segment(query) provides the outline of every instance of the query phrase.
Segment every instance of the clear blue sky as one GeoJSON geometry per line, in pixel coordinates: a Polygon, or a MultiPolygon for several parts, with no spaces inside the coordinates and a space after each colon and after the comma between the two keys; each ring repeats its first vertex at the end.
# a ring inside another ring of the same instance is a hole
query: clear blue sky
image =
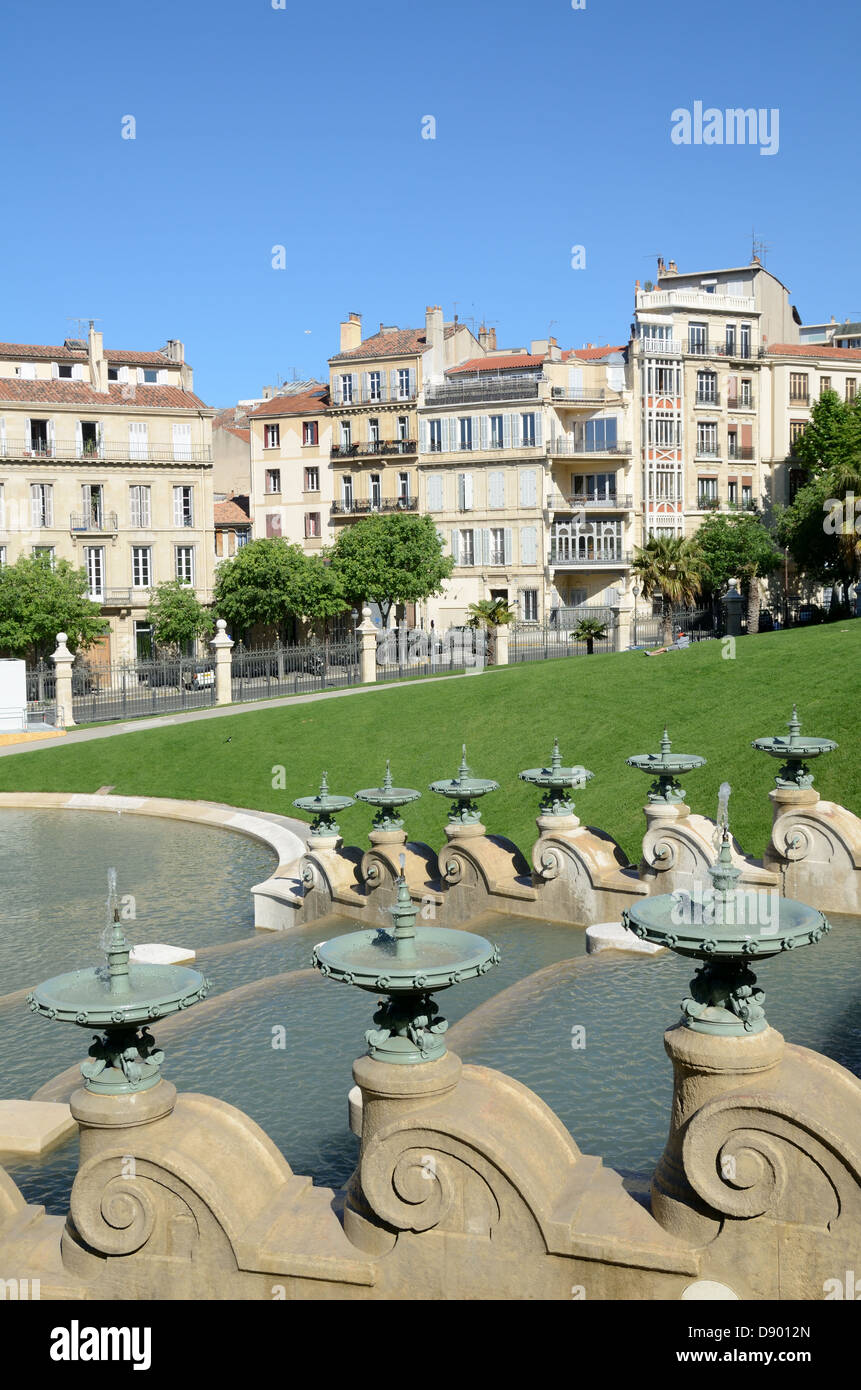
{"type": "Polygon", "coordinates": [[[858,74],[861,16],[843,0],[734,0],[660,7],[637,0],[590,0],[578,11],[566,0],[465,0],[299,3],[273,10],[271,0],[91,0],[79,5],[52,1],[5,7],[3,19],[2,144],[2,340],[56,343],[73,332],[68,316],[98,317],[108,346],[144,348],[183,338],[199,392],[210,404],[225,405],[281,377],[320,375],[337,344],[338,320],[355,309],[366,324],[420,325],[428,302],[496,323],[501,346],[554,334],[565,347],[626,339],[635,279],[654,277],[657,252],[691,270],[749,261],[752,226],[772,247],[767,264],[788,285],[804,321],[861,316],[858,74]],[[679,146],[670,141],[671,111],[697,102],[716,107],[779,108],[779,153],[768,157],[755,147],[679,146]],[[285,245],[287,269],[271,269],[271,247],[285,245]],[[586,247],[586,269],[572,270],[570,247],[586,247]],[[436,140],[420,138],[424,115],[437,119],[436,140]],[[136,140],[120,138],[125,115],[136,117],[136,140]]]}

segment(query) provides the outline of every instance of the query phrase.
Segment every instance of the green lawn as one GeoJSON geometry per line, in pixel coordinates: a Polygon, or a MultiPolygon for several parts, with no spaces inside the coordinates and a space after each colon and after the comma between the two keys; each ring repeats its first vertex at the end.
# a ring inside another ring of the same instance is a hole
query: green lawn
{"type": "MultiPolygon", "coordinates": [[[[782,733],[795,700],[806,732],[835,738],[842,747],[816,766],[816,784],[822,795],[861,815],[861,777],[858,762],[858,672],[861,667],[861,621],[738,639],[735,659],[724,659],[722,642],[701,643],[681,652],[650,658],[639,652],[563,659],[493,670],[481,674],[221,718],[0,759],[0,788],[89,792],[109,783],[120,794],[206,799],[289,814],[293,797],[313,793],[325,767],[333,791],[346,794],[381,781],[387,755],[397,783],[422,789],[423,799],[406,810],[410,836],[440,846],[447,802],[426,791],[430,780],[455,774],[464,740],[474,773],[500,781],[500,791],[484,800],[484,819],[491,831],[511,836],[526,852],[534,841],[538,793],[516,778],[519,770],[547,761],[556,734],[566,763],[583,763],[596,777],[576,798],[580,819],[614,834],[634,862],[639,856],[647,778],[624,764],[627,755],[656,750],[666,720],[675,749],[705,755],[708,766],[685,777],[690,808],[714,817],[720,781],[732,783],[731,826],[747,852],[760,856],[768,839],[771,808],[767,794],[778,765],[749,747],[754,737],[782,733]],[[287,790],[272,789],[273,767],[287,768],[287,790]]],[[[358,804],[339,819],[347,841],[363,845],[372,811],[358,804]]]]}

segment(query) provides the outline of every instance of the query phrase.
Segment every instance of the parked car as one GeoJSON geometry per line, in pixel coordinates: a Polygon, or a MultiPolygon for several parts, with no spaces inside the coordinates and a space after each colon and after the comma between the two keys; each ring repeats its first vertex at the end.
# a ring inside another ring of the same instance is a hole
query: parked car
{"type": "Polygon", "coordinates": [[[200,690],[214,687],[215,683],[215,673],[214,669],[208,669],[203,671],[191,672],[186,673],[183,678],[183,683],[186,690],[200,690]]]}
{"type": "Polygon", "coordinates": [[[142,678],[150,688],[163,688],[180,687],[180,666],[178,662],[155,662],[148,666],[143,674],[142,678]]]}

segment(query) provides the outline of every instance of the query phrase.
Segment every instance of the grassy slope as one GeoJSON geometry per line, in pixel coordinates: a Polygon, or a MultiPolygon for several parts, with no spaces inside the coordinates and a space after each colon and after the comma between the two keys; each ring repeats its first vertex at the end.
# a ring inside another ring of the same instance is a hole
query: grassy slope
{"type": "MultiPolygon", "coordinates": [[[[637,652],[558,660],[494,670],[433,685],[422,684],[167,728],[0,759],[0,788],[92,792],[109,783],[121,794],[199,798],[290,814],[292,797],[312,793],[326,767],[333,791],[349,794],[381,780],[386,756],[391,757],[394,781],[426,793],[406,812],[410,836],[440,846],[447,802],[425,791],[430,780],[455,774],[464,739],[474,773],[500,781],[500,791],[485,799],[484,819],[492,831],[509,835],[527,851],[535,836],[536,791],[517,780],[519,770],[545,762],[558,735],[564,762],[580,762],[595,773],[594,781],[576,797],[580,819],[614,834],[632,859],[638,858],[647,778],[624,765],[628,754],[656,750],[666,720],[676,749],[706,755],[709,766],[685,777],[690,808],[714,817],[719,782],[732,783],[731,824],[747,852],[761,855],[768,838],[772,812],[767,796],[777,764],[748,747],[754,737],[782,732],[795,699],[806,732],[836,738],[842,747],[816,766],[816,784],[822,795],[861,814],[861,778],[858,771],[858,672],[861,667],[861,621],[738,639],[735,660],[723,659],[721,642],[701,643],[686,651],[653,658],[637,652]],[[272,769],[282,763],[287,769],[287,790],[272,789],[272,769]]],[[[358,804],[339,818],[347,842],[364,843],[371,811],[358,804]]]]}

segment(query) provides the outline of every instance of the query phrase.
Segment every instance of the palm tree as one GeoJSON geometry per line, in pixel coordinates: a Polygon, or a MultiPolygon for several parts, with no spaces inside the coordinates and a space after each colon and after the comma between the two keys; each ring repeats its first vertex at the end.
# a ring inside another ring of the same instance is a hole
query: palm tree
{"type": "Polygon", "coordinates": [[[599,619],[581,619],[572,633],[573,640],[586,642],[587,655],[593,654],[595,641],[604,641],[607,636],[606,624],[599,619]]]}
{"type": "Polygon", "coordinates": [[[662,603],[663,644],[668,646],[672,641],[672,615],[674,606],[691,604],[700,593],[703,582],[704,561],[692,541],[679,537],[664,537],[651,536],[644,547],[637,548],[632,567],[640,579],[645,598],[660,592],[662,603]]]}
{"type": "Polygon", "coordinates": [[[514,621],[515,615],[505,599],[485,599],[469,605],[467,622],[468,626],[474,629],[481,627],[489,629],[508,624],[514,621]]]}

